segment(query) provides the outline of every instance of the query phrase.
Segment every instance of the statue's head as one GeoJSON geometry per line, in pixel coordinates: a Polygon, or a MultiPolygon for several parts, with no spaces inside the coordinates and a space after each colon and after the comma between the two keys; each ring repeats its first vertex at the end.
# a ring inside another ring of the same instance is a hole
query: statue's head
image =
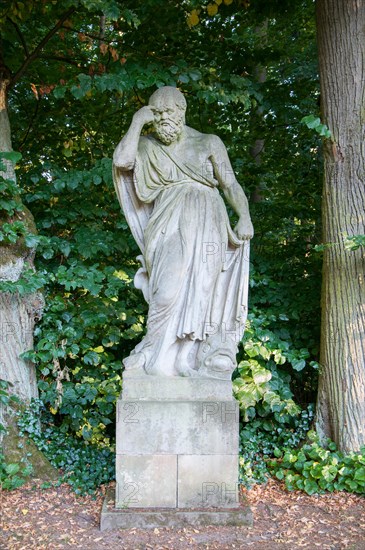
{"type": "Polygon", "coordinates": [[[182,93],[176,88],[169,86],[165,86],[155,91],[151,96],[149,100],[149,105],[153,112],[155,117],[153,125],[158,138],[165,144],[168,145],[177,139],[181,132],[185,123],[186,101],[182,93]]]}

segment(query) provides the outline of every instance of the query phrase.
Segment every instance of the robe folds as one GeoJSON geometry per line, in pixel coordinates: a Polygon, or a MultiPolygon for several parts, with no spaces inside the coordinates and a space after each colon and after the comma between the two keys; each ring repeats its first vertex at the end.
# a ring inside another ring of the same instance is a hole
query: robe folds
{"type": "MultiPolygon", "coordinates": [[[[235,365],[236,348],[243,334],[247,311],[249,241],[240,241],[231,228],[224,202],[218,190],[218,182],[212,174],[207,175],[200,166],[194,166],[174,155],[169,148],[151,136],[140,138],[135,165],[133,171],[125,171],[113,166],[114,183],[121,206],[132,233],[142,253],[139,258],[142,264],[135,277],[135,286],[141,289],[149,305],[146,335],[124,363],[127,369],[142,364],[146,374],[209,376],[208,359],[223,353],[231,362],[230,375],[235,365]],[[183,359],[182,349],[187,343],[188,347],[183,359]],[[139,361],[133,361],[133,356],[139,357],[139,361]]],[[[220,373],[218,368],[210,375],[224,379],[229,373],[220,373]]]]}

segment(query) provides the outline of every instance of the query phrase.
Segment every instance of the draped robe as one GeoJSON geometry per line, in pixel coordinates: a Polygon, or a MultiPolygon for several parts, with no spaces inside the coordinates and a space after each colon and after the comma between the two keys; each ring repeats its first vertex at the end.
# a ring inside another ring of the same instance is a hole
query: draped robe
{"type": "Polygon", "coordinates": [[[114,166],[114,182],[120,203],[133,235],[142,253],[140,257],[142,268],[136,273],[135,286],[142,289],[149,306],[146,335],[124,362],[127,369],[142,363],[146,374],[209,376],[219,378],[229,378],[235,366],[236,347],[242,336],[247,312],[248,260],[249,246],[248,241],[241,241],[231,229],[225,205],[218,189],[218,183],[213,174],[204,174],[201,166],[194,166],[175,156],[168,148],[152,136],[140,137],[134,171],[126,172],[114,166]],[[189,369],[180,370],[181,349],[188,341],[189,349],[186,361],[189,365],[189,369]],[[224,362],[213,359],[225,357],[224,362]]]}

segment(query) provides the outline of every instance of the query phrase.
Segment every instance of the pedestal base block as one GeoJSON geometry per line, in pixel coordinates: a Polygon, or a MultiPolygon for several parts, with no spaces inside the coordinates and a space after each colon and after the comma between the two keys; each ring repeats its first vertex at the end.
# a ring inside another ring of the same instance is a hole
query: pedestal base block
{"type": "Polygon", "coordinates": [[[237,478],[238,472],[238,455],[180,455],[178,458],[178,475],[177,508],[208,508],[212,507],[225,508],[237,507],[239,503],[238,486],[237,478]]]}
{"type": "Polygon", "coordinates": [[[116,507],[119,508],[144,508],[153,507],[174,508],[178,505],[176,503],[177,481],[177,455],[117,455],[116,460],[116,507]]]}
{"type": "Polygon", "coordinates": [[[139,508],[131,509],[118,509],[114,507],[115,497],[114,492],[110,491],[105,498],[101,514],[100,531],[119,528],[130,529],[134,528],[147,529],[151,529],[164,527],[177,528],[184,528],[211,526],[252,526],[253,522],[253,515],[249,506],[243,503],[238,507],[230,510],[217,508],[204,510],[198,509],[173,509],[157,508],[143,509],[139,508]]]}

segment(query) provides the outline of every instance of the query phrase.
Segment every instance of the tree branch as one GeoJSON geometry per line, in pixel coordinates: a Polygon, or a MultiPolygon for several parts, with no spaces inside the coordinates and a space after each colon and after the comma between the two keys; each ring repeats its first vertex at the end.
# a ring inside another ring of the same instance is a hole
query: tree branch
{"type": "Polygon", "coordinates": [[[65,57],[53,55],[39,55],[41,56],[37,56],[41,59],[50,60],[61,61],[65,63],[71,64],[75,66],[80,67],[80,64],[85,64],[85,59],[80,60],[78,61],[75,59],[73,59],[65,57]]]}
{"type": "Polygon", "coordinates": [[[62,24],[62,28],[70,32],[73,32],[79,34],[83,34],[83,35],[95,40],[102,42],[105,41],[105,37],[103,36],[102,38],[100,35],[96,35],[85,32],[78,29],[71,28],[67,26],[63,25],[62,24]]]}
{"type": "Polygon", "coordinates": [[[105,34],[105,29],[106,19],[105,15],[101,15],[103,16],[100,16],[100,24],[99,35],[101,40],[104,40],[105,34]]]}
{"type": "Polygon", "coordinates": [[[70,15],[76,11],[76,7],[71,7],[68,11],[64,13],[56,24],[47,34],[38,45],[30,54],[16,73],[12,78],[9,87],[13,86],[27,70],[29,65],[36,59],[39,53],[45,46],[54,35],[61,27],[66,20],[70,17],[70,15]]]}
{"type": "Polygon", "coordinates": [[[29,56],[29,51],[23,35],[19,27],[12,19],[8,18],[7,18],[11,23],[14,27],[19,37],[23,47],[25,54],[28,59],[29,56]]]}
{"type": "Polygon", "coordinates": [[[35,101],[35,109],[33,114],[32,117],[29,122],[28,127],[22,140],[18,147],[19,152],[20,150],[21,152],[23,148],[30,132],[33,126],[35,120],[37,116],[39,108],[39,101],[35,101]]]}

